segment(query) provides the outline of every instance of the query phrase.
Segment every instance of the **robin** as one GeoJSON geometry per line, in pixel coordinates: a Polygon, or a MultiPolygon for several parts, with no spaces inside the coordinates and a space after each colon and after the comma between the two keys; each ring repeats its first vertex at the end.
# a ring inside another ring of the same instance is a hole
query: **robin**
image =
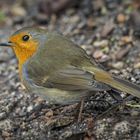
{"type": "Polygon", "coordinates": [[[43,29],[29,27],[25,27],[15,32],[10,38],[8,43],[1,43],[0,46],[6,46],[11,47],[14,51],[18,60],[19,64],[19,71],[22,82],[29,91],[38,95],[49,101],[50,103],[55,104],[67,104],[80,101],[84,97],[90,96],[100,91],[109,91],[112,87],[119,90],[133,95],[140,98],[140,87],[127,81],[121,79],[117,77],[113,76],[99,67],[97,63],[89,56],[86,53],[83,49],[79,47],[67,38],[55,32],[50,32],[43,29]]]}

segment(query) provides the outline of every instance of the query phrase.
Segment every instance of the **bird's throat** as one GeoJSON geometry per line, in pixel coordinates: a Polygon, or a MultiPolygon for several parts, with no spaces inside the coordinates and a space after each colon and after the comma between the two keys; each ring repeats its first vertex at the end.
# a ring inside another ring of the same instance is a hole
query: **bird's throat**
{"type": "Polygon", "coordinates": [[[23,50],[23,49],[19,47],[17,48],[13,48],[15,53],[18,60],[18,64],[20,76],[21,76],[22,72],[22,67],[25,62],[34,54],[34,51],[27,50],[23,50]]]}

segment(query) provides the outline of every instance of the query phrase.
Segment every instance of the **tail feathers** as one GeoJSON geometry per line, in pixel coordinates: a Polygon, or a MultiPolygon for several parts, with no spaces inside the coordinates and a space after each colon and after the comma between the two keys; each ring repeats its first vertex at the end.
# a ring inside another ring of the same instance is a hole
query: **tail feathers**
{"type": "Polygon", "coordinates": [[[115,77],[111,76],[110,74],[105,71],[95,67],[88,67],[87,69],[94,74],[96,80],[102,82],[111,86],[112,87],[124,92],[128,93],[137,97],[140,98],[140,86],[133,84],[125,80],[115,77]]]}
{"type": "Polygon", "coordinates": [[[137,97],[140,98],[140,86],[133,84],[125,80],[115,77],[113,77],[113,81],[111,81],[115,83],[113,84],[109,84],[113,87],[114,84],[114,88],[118,89],[124,92],[128,93],[137,97]]]}

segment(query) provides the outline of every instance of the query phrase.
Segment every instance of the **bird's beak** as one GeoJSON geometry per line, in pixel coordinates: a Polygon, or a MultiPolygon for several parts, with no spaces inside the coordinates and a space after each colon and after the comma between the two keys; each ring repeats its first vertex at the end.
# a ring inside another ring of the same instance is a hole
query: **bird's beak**
{"type": "Polygon", "coordinates": [[[11,47],[13,46],[13,43],[12,42],[8,42],[6,43],[0,43],[0,46],[11,47]]]}

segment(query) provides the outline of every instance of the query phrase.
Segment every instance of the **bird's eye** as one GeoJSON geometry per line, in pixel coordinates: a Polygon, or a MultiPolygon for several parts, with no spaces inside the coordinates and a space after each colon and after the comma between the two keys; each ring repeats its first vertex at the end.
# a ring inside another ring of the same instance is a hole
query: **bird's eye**
{"type": "Polygon", "coordinates": [[[29,35],[24,35],[22,38],[23,41],[28,41],[30,37],[29,35]]]}

